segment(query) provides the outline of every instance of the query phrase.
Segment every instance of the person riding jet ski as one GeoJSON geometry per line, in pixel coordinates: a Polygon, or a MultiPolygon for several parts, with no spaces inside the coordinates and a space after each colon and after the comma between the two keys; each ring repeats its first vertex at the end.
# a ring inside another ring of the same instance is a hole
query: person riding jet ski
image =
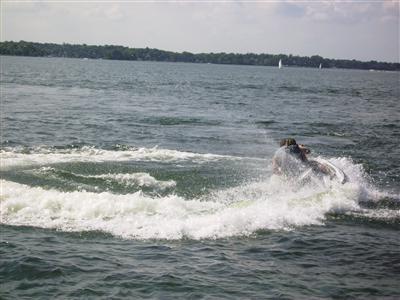
{"type": "Polygon", "coordinates": [[[296,140],[292,138],[288,138],[280,141],[280,148],[276,152],[273,158],[272,163],[273,169],[273,173],[277,175],[283,176],[289,179],[298,178],[308,170],[312,169],[311,170],[317,174],[326,175],[330,175],[329,170],[324,166],[316,161],[312,160],[313,161],[308,160],[307,156],[311,151],[302,144],[297,144],[296,140]]]}

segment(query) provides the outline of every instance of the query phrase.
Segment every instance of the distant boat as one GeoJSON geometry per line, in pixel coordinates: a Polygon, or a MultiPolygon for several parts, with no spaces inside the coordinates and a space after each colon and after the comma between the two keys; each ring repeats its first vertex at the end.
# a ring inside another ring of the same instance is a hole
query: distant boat
{"type": "Polygon", "coordinates": [[[320,62],[319,69],[322,69],[322,64],[320,62]]]}
{"type": "Polygon", "coordinates": [[[278,68],[281,69],[282,67],[282,60],[280,59],[279,61],[278,68]]]}

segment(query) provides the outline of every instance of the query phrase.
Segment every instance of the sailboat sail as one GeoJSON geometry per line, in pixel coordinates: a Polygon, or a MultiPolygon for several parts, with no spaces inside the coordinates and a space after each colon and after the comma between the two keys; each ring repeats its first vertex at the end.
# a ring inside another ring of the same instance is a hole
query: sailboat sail
{"type": "Polygon", "coordinates": [[[282,61],[280,58],[278,66],[280,70],[282,67],[282,61]]]}

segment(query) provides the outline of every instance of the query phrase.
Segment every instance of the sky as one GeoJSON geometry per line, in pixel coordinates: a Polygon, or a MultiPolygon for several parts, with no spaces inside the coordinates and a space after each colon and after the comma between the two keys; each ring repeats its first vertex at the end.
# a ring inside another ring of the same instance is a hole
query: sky
{"type": "Polygon", "coordinates": [[[355,59],[367,61],[372,60],[395,62],[400,62],[399,53],[400,43],[399,26],[400,0],[394,0],[288,1],[268,0],[234,1],[224,0],[182,1],[92,0],[51,0],[46,1],[12,0],[1,0],[1,41],[17,41],[21,40],[37,42],[68,43],[98,45],[120,45],[138,48],[148,47],[180,52],[187,51],[195,53],[215,52],[289,54],[305,56],[318,55],[329,58],[355,59]]]}

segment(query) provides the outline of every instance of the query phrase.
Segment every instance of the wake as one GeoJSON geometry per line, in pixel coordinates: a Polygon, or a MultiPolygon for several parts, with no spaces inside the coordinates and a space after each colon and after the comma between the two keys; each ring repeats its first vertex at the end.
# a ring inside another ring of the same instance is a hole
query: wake
{"type": "MultiPolygon", "coordinates": [[[[231,188],[213,190],[202,196],[191,198],[176,195],[174,189],[176,182],[172,180],[161,180],[144,172],[130,174],[118,173],[109,173],[92,175],[74,174],[76,176],[113,181],[128,185],[134,185],[140,188],[150,187],[168,190],[166,195],[149,194],[141,190],[124,195],[112,193],[107,191],[98,193],[79,190],[67,192],[41,187],[34,187],[2,179],[0,200],[1,208],[1,223],[18,226],[31,226],[55,229],[63,231],[102,231],[127,239],[213,239],[240,236],[251,236],[262,230],[295,230],[304,226],[323,226],[330,214],[341,214],[366,217],[381,220],[400,221],[400,209],[368,209],[361,205],[363,201],[377,202],[386,197],[399,198],[395,195],[380,191],[370,184],[361,165],[354,164],[349,158],[333,158],[329,160],[342,169],[349,176],[349,182],[342,184],[333,181],[328,184],[316,182],[299,187],[282,180],[278,177],[269,175],[231,188]]],[[[4,151],[1,158],[5,160],[5,168],[17,168],[24,165],[40,165],[52,163],[86,161],[123,161],[127,160],[174,161],[187,161],[199,163],[227,160],[245,159],[227,156],[182,152],[174,150],[140,148],[123,151],[102,150],[91,148],[53,151],[46,153],[42,150],[30,153],[19,153],[15,151],[4,151]]],[[[48,176],[54,173],[53,168],[44,166],[36,170],[48,176]]]]}

